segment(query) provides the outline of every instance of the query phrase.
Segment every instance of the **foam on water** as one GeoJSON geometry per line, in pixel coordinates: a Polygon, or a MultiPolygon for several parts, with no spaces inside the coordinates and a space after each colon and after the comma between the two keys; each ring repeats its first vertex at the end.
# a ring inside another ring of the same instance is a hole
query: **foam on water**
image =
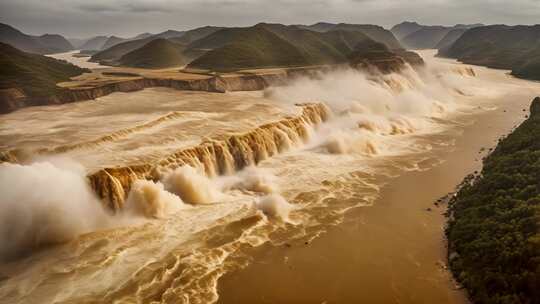
{"type": "MultiPolygon", "coordinates": [[[[212,303],[218,299],[217,282],[224,273],[244,266],[250,262],[245,250],[269,242],[278,245],[300,238],[311,240],[325,231],[329,225],[338,225],[348,210],[373,204],[384,181],[406,170],[421,170],[438,164],[429,157],[432,149],[448,149],[453,135],[445,137],[436,142],[425,140],[429,136],[460,127],[455,115],[488,109],[478,109],[479,102],[488,102],[505,90],[514,89],[500,85],[503,73],[493,72],[484,77],[485,69],[471,72],[470,68],[430,58],[427,67],[417,72],[411,69],[377,79],[349,69],[329,73],[316,78],[301,78],[284,87],[271,88],[264,94],[279,104],[289,105],[301,102],[324,102],[334,113],[326,123],[315,126],[307,125],[305,138],[293,138],[294,132],[287,132],[286,126],[279,126],[280,132],[274,132],[273,140],[279,143],[281,153],[266,157],[256,167],[250,166],[225,176],[211,176],[193,165],[159,173],[159,180],[134,182],[130,190],[124,214],[102,216],[118,218],[133,216],[150,218],[127,227],[101,231],[108,226],[83,225],[82,229],[72,227],[68,216],[65,220],[71,231],[81,231],[69,236],[71,241],[63,245],[52,247],[22,260],[6,264],[2,274],[10,279],[0,281],[0,297],[11,303],[54,302],[90,302],[94,301],[147,302],[158,300],[165,303],[212,303]],[[101,230],[78,237],[80,233],[101,230]]],[[[82,202],[75,207],[69,203],[59,205],[67,207],[54,213],[56,217],[77,214],[78,207],[94,209],[100,205],[88,190],[82,174],[67,173],[58,168],[48,166],[41,177],[41,165],[32,164],[30,168],[10,167],[15,165],[0,165],[2,180],[12,179],[14,183],[4,186],[11,197],[25,197],[28,188],[52,192],[51,199],[82,202]],[[65,183],[74,183],[77,196],[63,195],[65,183]],[[58,191],[46,182],[33,184],[33,180],[42,180],[57,178],[58,191]],[[24,170],[24,179],[12,178],[24,170]]],[[[83,218],[90,220],[89,214],[102,214],[83,211],[83,218]]]]}

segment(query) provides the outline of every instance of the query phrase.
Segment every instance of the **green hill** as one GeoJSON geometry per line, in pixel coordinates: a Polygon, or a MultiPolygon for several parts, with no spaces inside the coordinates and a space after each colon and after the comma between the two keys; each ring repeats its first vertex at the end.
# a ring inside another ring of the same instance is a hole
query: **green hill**
{"type": "Polygon", "coordinates": [[[390,52],[388,47],[382,43],[378,43],[359,30],[334,30],[323,32],[309,30],[295,26],[287,26],[279,24],[268,24],[262,23],[255,26],[246,28],[229,28],[218,31],[189,45],[188,48],[212,49],[188,65],[189,68],[227,71],[255,68],[306,66],[332,64],[349,63],[349,55],[354,52],[367,46],[377,45],[384,48],[385,55],[392,57],[408,57],[413,64],[423,61],[417,55],[403,52],[403,56],[390,52]]]}
{"type": "Polygon", "coordinates": [[[538,69],[540,62],[540,25],[530,26],[517,26],[496,25],[490,26],[480,27],[468,30],[448,49],[439,51],[439,55],[457,59],[465,63],[482,65],[494,68],[511,69],[513,74],[519,77],[540,80],[540,73],[538,69]]]}
{"type": "Polygon", "coordinates": [[[187,60],[183,53],[185,47],[179,44],[174,43],[166,39],[154,39],[143,46],[122,56],[118,62],[123,66],[146,68],[162,68],[178,66],[186,64],[187,60]]]}
{"type": "MultiPolygon", "coordinates": [[[[174,31],[170,30],[156,35],[151,35],[141,39],[136,39],[119,43],[111,47],[98,52],[91,57],[90,61],[95,62],[100,62],[104,64],[117,65],[121,57],[135,50],[144,46],[153,40],[161,37],[159,36],[170,36],[173,38],[166,38],[170,41],[179,44],[188,44],[205,37],[223,28],[219,27],[206,26],[183,32],[174,31]]],[[[190,52],[192,58],[198,57],[201,53],[201,52],[192,49],[190,52]]]]}
{"type": "Polygon", "coordinates": [[[261,23],[254,27],[268,30],[295,47],[300,53],[306,62],[310,65],[329,64],[338,63],[346,61],[346,57],[352,50],[357,43],[363,40],[370,39],[360,32],[347,32],[341,31],[321,33],[299,28],[295,26],[287,26],[279,24],[269,24],[261,23]]]}
{"type": "Polygon", "coordinates": [[[189,48],[198,49],[210,50],[219,48],[224,46],[236,40],[242,40],[245,35],[246,37],[251,34],[250,28],[223,28],[209,35],[195,41],[189,44],[189,48]]]}
{"type": "Polygon", "coordinates": [[[337,25],[330,30],[335,31],[335,30],[350,31],[359,31],[361,32],[373,40],[385,44],[390,50],[396,49],[400,49],[403,47],[400,43],[393,34],[393,33],[387,30],[380,26],[375,25],[363,24],[348,24],[342,23],[337,25]]]}
{"type": "Polygon", "coordinates": [[[60,35],[47,34],[40,36],[33,36],[25,34],[9,25],[0,23],[0,42],[8,44],[20,50],[27,52],[39,54],[49,54],[69,51],[74,49],[70,42],[60,35]]]}
{"type": "Polygon", "coordinates": [[[287,41],[281,38],[274,33],[263,27],[254,27],[250,28],[234,28],[221,30],[201,40],[196,41],[194,45],[203,48],[215,47],[215,49],[208,52],[202,56],[190,63],[187,67],[201,69],[207,69],[219,71],[228,71],[248,68],[286,66],[301,66],[310,64],[309,60],[305,57],[299,49],[287,41]]]}
{"type": "Polygon", "coordinates": [[[260,24],[247,28],[230,28],[221,30],[191,44],[188,48],[215,48],[189,64],[190,68],[209,69],[223,71],[251,68],[300,66],[345,63],[347,62],[347,56],[360,41],[372,40],[359,31],[332,31],[323,33],[299,28],[295,26],[287,26],[279,24],[260,24]]]}
{"type": "Polygon", "coordinates": [[[114,65],[121,57],[130,52],[142,47],[154,39],[153,36],[148,38],[134,40],[120,43],[109,48],[98,52],[93,55],[90,59],[90,61],[95,62],[101,62],[101,63],[114,65]]]}
{"type": "Polygon", "coordinates": [[[449,244],[449,262],[454,275],[467,289],[474,303],[492,304],[529,303],[539,303],[540,295],[540,220],[540,100],[538,97],[531,103],[531,116],[507,137],[500,141],[494,152],[485,159],[481,174],[466,178],[462,187],[449,204],[449,222],[446,232],[449,244]]]}
{"type": "Polygon", "coordinates": [[[307,26],[303,25],[297,26],[309,30],[320,32],[326,32],[339,30],[340,31],[357,31],[361,32],[373,40],[384,44],[390,49],[398,49],[403,48],[399,42],[393,34],[389,31],[380,26],[367,24],[350,24],[344,23],[336,24],[321,22],[315,24],[307,26]]]}
{"type": "Polygon", "coordinates": [[[219,30],[223,29],[223,27],[207,26],[203,26],[205,27],[201,27],[186,31],[182,36],[178,37],[172,37],[168,40],[178,43],[187,45],[195,41],[203,38],[209,35],[214,33],[219,30]]]}
{"type": "Polygon", "coordinates": [[[7,44],[0,43],[0,89],[19,88],[29,97],[47,97],[55,94],[58,90],[57,83],[69,80],[70,78],[89,71],[90,70],[80,68],[66,62],[40,55],[23,52],[7,44]]]}

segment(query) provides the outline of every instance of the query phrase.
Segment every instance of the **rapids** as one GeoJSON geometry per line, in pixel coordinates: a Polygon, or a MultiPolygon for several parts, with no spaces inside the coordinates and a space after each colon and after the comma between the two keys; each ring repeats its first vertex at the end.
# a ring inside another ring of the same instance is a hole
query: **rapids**
{"type": "MultiPolygon", "coordinates": [[[[72,303],[118,302],[127,303],[212,303],[218,300],[218,280],[226,273],[253,263],[247,249],[270,243],[278,247],[297,239],[313,240],[331,226],[340,224],[347,210],[372,205],[383,185],[404,171],[426,170],[441,163],[431,155],[437,149],[452,149],[453,142],[474,113],[494,111],[493,102],[519,89],[532,94],[540,85],[511,78],[505,72],[469,66],[434,57],[432,52],[422,52],[428,66],[418,71],[409,68],[400,73],[376,77],[346,69],[295,80],[285,86],[268,88],[265,92],[241,92],[221,94],[182,92],[165,89],[149,89],[134,93],[117,93],[89,102],[23,109],[1,117],[0,134],[1,149],[20,161],[21,165],[0,164],[0,177],[28,187],[15,188],[12,183],[1,183],[0,203],[14,203],[13,197],[24,197],[27,204],[41,206],[25,212],[25,216],[51,223],[63,218],[84,217],[90,222],[82,227],[74,227],[69,223],[57,229],[69,231],[60,240],[45,238],[47,246],[21,238],[16,247],[3,248],[2,252],[33,252],[15,260],[8,258],[0,264],[0,297],[10,303],[32,303],[39,302],[72,303]],[[34,195],[23,196],[42,167],[64,174],[43,174],[34,195]],[[77,188],[70,187],[69,198],[58,195],[68,183],[64,178],[73,179],[77,188]],[[78,163],[76,171],[66,167],[58,157],[78,163]],[[84,183],[84,173],[90,182],[84,183]]],[[[17,228],[32,232],[36,227],[11,222],[10,227],[0,224],[0,236],[4,237],[17,228]]],[[[20,211],[2,208],[0,218],[17,217],[20,211]]]]}

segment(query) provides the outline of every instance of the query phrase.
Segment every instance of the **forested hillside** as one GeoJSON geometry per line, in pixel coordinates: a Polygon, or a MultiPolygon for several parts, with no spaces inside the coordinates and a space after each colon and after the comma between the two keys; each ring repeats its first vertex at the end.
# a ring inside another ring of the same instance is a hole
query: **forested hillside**
{"type": "Polygon", "coordinates": [[[464,185],[450,202],[449,209],[449,224],[446,231],[449,243],[449,262],[455,277],[467,288],[474,303],[518,303],[529,304],[540,303],[540,111],[540,98],[536,97],[531,106],[531,116],[509,136],[500,141],[495,151],[484,160],[484,167],[480,175],[470,176],[465,180],[464,185]]]}

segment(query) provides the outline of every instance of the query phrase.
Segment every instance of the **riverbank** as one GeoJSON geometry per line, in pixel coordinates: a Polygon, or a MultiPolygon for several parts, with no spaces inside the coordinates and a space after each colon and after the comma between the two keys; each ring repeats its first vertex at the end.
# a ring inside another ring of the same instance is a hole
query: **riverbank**
{"type": "MultiPolygon", "coordinates": [[[[225,274],[219,281],[219,303],[456,303],[467,303],[467,296],[463,290],[458,290],[446,265],[446,245],[444,237],[445,218],[444,214],[446,206],[438,207],[433,204],[440,197],[454,190],[464,176],[481,168],[481,159],[497,141],[525,118],[524,111],[534,94],[534,90],[514,90],[497,98],[489,104],[496,109],[463,116],[457,119],[458,124],[447,132],[426,138],[427,142],[440,140],[454,142],[453,146],[435,148],[429,152],[429,159],[422,163],[418,171],[396,172],[397,178],[379,177],[379,182],[387,182],[382,188],[379,196],[372,206],[358,208],[349,212],[342,224],[333,227],[314,241],[301,240],[285,246],[274,247],[270,243],[242,254],[252,256],[250,265],[242,269],[225,274]]],[[[508,83],[529,83],[508,77],[508,83]]],[[[382,168],[390,163],[387,159],[377,165],[382,168]]],[[[407,159],[401,158],[390,161],[407,163],[407,159]]]]}
{"type": "Polygon", "coordinates": [[[537,286],[540,279],[539,267],[540,247],[540,216],[538,184],[538,144],[540,120],[540,97],[536,97],[530,107],[530,117],[509,135],[501,140],[495,149],[483,162],[483,171],[466,179],[462,187],[452,198],[449,203],[449,220],[446,232],[448,239],[450,266],[455,276],[467,289],[475,303],[536,303],[540,296],[537,286]]]}

